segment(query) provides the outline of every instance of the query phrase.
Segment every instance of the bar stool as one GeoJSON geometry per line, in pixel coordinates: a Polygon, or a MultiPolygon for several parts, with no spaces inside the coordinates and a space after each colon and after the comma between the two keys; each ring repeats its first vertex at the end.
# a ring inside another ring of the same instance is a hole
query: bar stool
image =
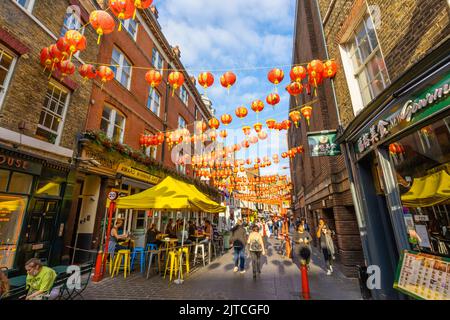
{"type": "Polygon", "coordinates": [[[198,249],[200,248],[201,250],[201,257],[203,261],[203,266],[207,265],[205,263],[206,254],[205,256],[205,245],[199,243],[195,245],[194,254],[194,258],[193,265],[195,266],[197,262],[198,249]]]}
{"type": "Polygon", "coordinates": [[[131,264],[131,269],[134,270],[134,264],[136,256],[137,255],[139,254],[140,264],[140,272],[143,273],[144,273],[145,267],[145,251],[143,247],[135,247],[132,253],[131,264]]]}
{"type": "Polygon", "coordinates": [[[156,257],[157,261],[157,269],[159,274],[161,272],[160,263],[161,265],[160,260],[161,252],[158,250],[153,250],[149,251],[150,255],[148,265],[146,280],[147,278],[148,280],[152,264],[153,258],[156,257]]]}
{"type": "Polygon", "coordinates": [[[179,256],[177,252],[178,251],[173,250],[168,253],[168,258],[166,262],[166,265],[164,274],[164,278],[166,278],[167,271],[169,270],[169,281],[172,281],[172,275],[176,275],[178,271],[178,268],[179,256]],[[170,266],[169,263],[169,259],[170,261],[170,266]]]}
{"type": "Polygon", "coordinates": [[[189,248],[188,247],[184,247],[178,249],[179,258],[181,259],[184,254],[185,258],[185,262],[183,263],[183,267],[184,265],[186,269],[186,273],[187,275],[190,271],[190,264],[189,260],[190,260],[189,248]]]}
{"type": "Polygon", "coordinates": [[[123,260],[124,266],[124,277],[126,280],[127,272],[130,273],[130,250],[126,249],[127,250],[123,249],[124,250],[119,250],[116,256],[114,264],[114,268],[112,273],[111,278],[115,275],[114,274],[118,275],[122,262],[123,260]]]}

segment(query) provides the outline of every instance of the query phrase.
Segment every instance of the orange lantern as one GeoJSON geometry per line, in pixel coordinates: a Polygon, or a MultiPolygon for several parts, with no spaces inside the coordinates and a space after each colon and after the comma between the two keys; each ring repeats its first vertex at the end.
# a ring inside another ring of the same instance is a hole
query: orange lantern
{"type": "Polygon", "coordinates": [[[283,152],[282,154],[282,158],[284,159],[288,157],[288,153],[287,152],[283,152]]]}
{"type": "Polygon", "coordinates": [[[241,119],[247,116],[248,114],[248,110],[244,107],[238,107],[235,111],[237,117],[241,119]]]}
{"type": "Polygon", "coordinates": [[[249,158],[250,159],[246,159],[246,163],[247,165],[251,165],[252,164],[252,160],[249,158]]]}
{"type": "Polygon", "coordinates": [[[258,138],[255,136],[253,136],[249,138],[249,142],[252,144],[256,144],[258,142],[258,138]]]}
{"type": "Polygon", "coordinates": [[[221,117],[221,119],[222,123],[226,126],[230,124],[232,121],[232,116],[228,114],[223,114],[221,117]]]}
{"type": "Polygon", "coordinates": [[[267,127],[270,129],[274,129],[274,128],[276,121],[273,119],[270,119],[266,120],[267,127]]]}
{"type": "Polygon", "coordinates": [[[44,71],[48,68],[52,66],[53,62],[53,61],[52,57],[50,53],[50,49],[48,47],[41,49],[40,57],[41,65],[45,68],[44,71]]]}
{"type": "Polygon", "coordinates": [[[159,132],[157,136],[157,140],[159,145],[161,145],[164,141],[164,133],[160,132],[159,132]]]}
{"type": "Polygon", "coordinates": [[[90,64],[83,64],[85,65],[81,65],[78,70],[80,75],[85,79],[85,81],[89,79],[93,79],[97,76],[97,72],[94,66],[90,64]]]}
{"type": "Polygon", "coordinates": [[[261,132],[262,128],[262,124],[260,123],[256,123],[255,125],[254,123],[254,128],[257,133],[261,132]]]}
{"type": "Polygon", "coordinates": [[[215,118],[211,118],[208,122],[209,126],[214,129],[218,129],[220,125],[220,124],[219,120],[215,118]]]}
{"type": "Polygon", "coordinates": [[[209,133],[209,136],[212,141],[215,141],[217,137],[217,132],[215,130],[211,130],[209,133]]]}
{"type": "Polygon", "coordinates": [[[199,74],[198,79],[199,84],[206,90],[209,87],[213,85],[214,81],[214,76],[209,72],[203,72],[199,74]]]}
{"type": "Polygon", "coordinates": [[[162,76],[160,72],[156,70],[150,70],[146,73],[145,78],[145,79],[149,85],[153,88],[159,85],[162,81],[162,76]]]}
{"type": "Polygon", "coordinates": [[[244,172],[245,171],[245,167],[240,167],[240,172],[244,172]]]}
{"type": "Polygon", "coordinates": [[[254,164],[254,169],[258,169],[259,168],[259,164],[254,164]]]}
{"type": "Polygon", "coordinates": [[[324,65],[323,76],[325,78],[330,78],[330,79],[334,78],[335,75],[338,67],[336,62],[333,60],[328,60],[322,65],[324,65]]]}
{"type": "Polygon", "coordinates": [[[276,93],[272,93],[268,95],[266,99],[267,103],[273,106],[273,107],[280,102],[280,96],[276,93]]]}
{"type": "Polygon", "coordinates": [[[91,12],[89,19],[89,21],[92,26],[96,31],[98,35],[98,39],[97,44],[100,44],[100,40],[103,35],[112,33],[114,31],[115,27],[115,23],[114,18],[113,18],[105,11],[100,10],[96,10],[91,12]]]}
{"type": "Polygon", "coordinates": [[[221,132],[220,130],[220,135],[224,140],[228,135],[228,134],[226,130],[222,130],[221,132]]]}
{"type": "Polygon", "coordinates": [[[324,66],[321,60],[313,60],[308,64],[307,69],[309,76],[309,80],[308,82],[316,88],[321,83],[322,79],[322,75],[324,70],[324,66]]]}
{"type": "Polygon", "coordinates": [[[262,131],[258,133],[258,138],[261,140],[265,140],[267,137],[267,133],[264,131],[262,131]]]}
{"type": "Polygon", "coordinates": [[[154,0],[134,0],[134,4],[135,8],[133,15],[133,20],[135,19],[136,15],[137,9],[139,9],[143,10],[149,8],[153,1],[154,0]]]}
{"type": "Polygon", "coordinates": [[[303,153],[304,151],[304,150],[303,146],[299,146],[295,149],[297,149],[297,153],[303,153]]]}
{"type": "Polygon", "coordinates": [[[301,112],[303,116],[304,116],[307,121],[309,127],[310,122],[310,119],[312,115],[312,107],[310,106],[306,106],[302,108],[301,107],[301,112]]]}
{"type": "Polygon", "coordinates": [[[276,85],[278,85],[284,78],[284,74],[283,70],[277,68],[273,68],[268,74],[268,80],[272,83],[276,85]]]}
{"type": "Polygon", "coordinates": [[[110,68],[106,66],[100,66],[97,71],[97,74],[103,84],[114,79],[114,73],[111,68],[110,68]]]}
{"type": "Polygon", "coordinates": [[[236,152],[241,150],[241,146],[239,144],[235,144],[234,147],[234,151],[236,152]]]}
{"type": "Polygon", "coordinates": [[[298,128],[298,124],[301,118],[300,113],[298,110],[296,110],[291,112],[290,111],[289,116],[294,123],[296,127],[297,128],[298,128]]]}
{"type": "Polygon", "coordinates": [[[274,154],[272,157],[273,160],[279,159],[279,158],[278,154],[274,154]]]}
{"type": "Polygon", "coordinates": [[[290,72],[290,77],[292,81],[299,82],[299,83],[305,78],[307,74],[307,70],[302,66],[296,66],[292,68],[290,72]]]}
{"type": "Polygon", "coordinates": [[[64,38],[67,42],[69,47],[70,56],[69,61],[73,55],[74,54],[79,51],[83,51],[86,47],[86,39],[82,34],[75,30],[68,30],[65,34],[64,38]]]}
{"type": "Polygon", "coordinates": [[[251,147],[250,146],[250,142],[247,140],[245,140],[241,143],[242,147],[247,148],[251,147]]]}
{"type": "Polygon", "coordinates": [[[178,71],[174,71],[170,73],[168,77],[168,82],[173,86],[172,95],[173,97],[174,95],[174,91],[181,87],[183,85],[184,81],[184,75],[182,74],[183,73],[178,71]]]}
{"type": "Polygon", "coordinates": [[[56,44],[54,44],[49,47],[50,56],[52,60],[52,67],[51,71],[53,71],[55,66],[56,66],[62,61],[63,57],[61,51],[58,49],[56,44]]]}
{"type": "Polygon", "coordinates": [[[236,76],[234,73],[230,72],[225,72],[220,78],[221,85],[226,88],[229,92],[230,87],[234,85],[236,81],[236,76]]]}
{"type": "Polygon", "coordinates": [[[61,61],[65,60],[69,60],[68,59],[70,55],[70,46],[68,42],[64,37],[60,37],[56,43],[56,46],[61,53],[61,61]]]}
{"type": "Polygon", "coordinates": [[[257,113],[261,112],[264,108],[264,103],[260,100],[259,99],[254,101],[253,101],[251,105],[252,110],[256,113],[257,113]]]}
{"type": "Polygon", "coordinates": [[[291,127],[291,123],[290,120],[284,120],[282,123],[282,128],[286,130],[287,130],[291,127]]]}
{"type": "Polygon", "coordinates": [[[302,93],[303,89],[303,85],[299,82],[291,82],[286,88],[286,89],[290,95],[295,96],[296,96],[302,93]]]}
{"type": "Polygon", "coordinates": [[[243,131],[246,136],[250,135],[251,131],[251,127],[249,126],[244,126],[242,129],[243,131]]]}
{"type": "Polygon", "coordinates": [[[120,23],[118,31],[121,31],[122,29],[123,20],[126,20],[132,18],[135,12],[135,8],[133,0],[109,0],[109,6],[114,15],[119,19],[120,23]]]}
{"type": "Polygon", "coordinates": [[[199,132],[205,132],[207,129],[207,124],[205,122],[201,121],[197,121],[195,125],[196,131],[199,132]]]}
{"type": "Polygon", "coordinates": [[[66,61],[62,61],[59,65],[59,71],[61,72],[62,76],[62,78],[65,78],[66,76],[74,74],[75,70],[75,66],[71,61],[65,60],[66,61]]]}

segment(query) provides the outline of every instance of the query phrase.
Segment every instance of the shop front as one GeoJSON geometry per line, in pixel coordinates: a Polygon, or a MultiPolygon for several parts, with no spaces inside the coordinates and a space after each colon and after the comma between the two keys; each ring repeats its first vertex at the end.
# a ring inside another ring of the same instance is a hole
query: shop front
{"type": "Polygon", "coordinates": [[[381,271],[381,288],[372,291],[374,297],[380,299],[405,298],[405,295],[427,299],[441,298],[445,296],[441,291],[450,283],[450,183],[450,65],[448,57],[433,60],[426,69],[419,65],[415,66],[401,77],[402,83],[394,83],[395,89],[388,100],[380,104],[377,110],[373,113],[351,132],[344,133],[347,151],[350,156],[360,214],[358,218],[365,256],[369,265],[379,266],[381,271]],[[405,252],[427,256],[431,267],[406,275],[405,270],[399,263],[404,261],[405,252]],[[404,284],[413,278],[417,281],[424,273],[426,278],[423,283],[416,285],[406,285],[402,288],[398,281],[404,284]],[[435,274],[439,275],[435,290],[428,288],[435,274]],[[413,295],[412,290],[418,290],[413,295]]]}
{"type": "Polygon", "coordinates": [[[47,160],[42,159],[6,148],[0,147],[0,267],[7,267],[12,273],[23,270],[25,261],[33,257],[41,258],[50,265],[56,264],[60,262],[62,246],[62,238],[65,228],[66,209],[69,202],[70,195],[65,196],[69,184],[69,168],[61,165],[52,164],[47,160]]]}

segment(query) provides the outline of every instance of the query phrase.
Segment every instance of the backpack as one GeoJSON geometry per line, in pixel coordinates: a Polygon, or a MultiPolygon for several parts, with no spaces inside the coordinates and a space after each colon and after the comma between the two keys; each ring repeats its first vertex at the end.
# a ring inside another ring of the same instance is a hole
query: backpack
{"type": "Polygon", "coordinates": [[[262,247],[259,241],[255,239],[250,243],[250,251],[258,251],[256,252],[262,251],[262,247]]]}

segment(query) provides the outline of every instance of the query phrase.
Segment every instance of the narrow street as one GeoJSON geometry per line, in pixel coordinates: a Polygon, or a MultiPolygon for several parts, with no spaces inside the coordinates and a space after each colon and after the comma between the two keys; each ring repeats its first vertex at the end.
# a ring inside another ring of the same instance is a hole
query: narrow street
{"type": "MultiPolygon", "coordinates": [[[[289,259],[284,258],[275,251],[279,241],[271,239],[269,243],[266,257],[262,257],[262,274],[255,281],[252,277],[251,260],[246,258],[246,274],[233,273],[233,251],[229,250],[226,254],[212,261],[211,264],[194,271],[191,275],[182,285],[172,284],[168,285],[168,279],[153,275],[148,280],[136,271],[124,280],[122,272],[113,279],[107,278],[99,283],[90,283],[84,294],[84,299],[95,300],[122,300],[127,299],[134,300],[163,299],[200,300],[204,299],[223,300],[299,300],[301,287],[300,272],[298,266],[289,259]]],[[[346,279],[337,269],[332,276],[327,276],[323,263],[323,259],[319,254],[319,250],[314,250],[309,274],[311,299],[328,300],[332,299],[347,300],[361,299],[358,283],[358,279],[346,279]]]]}

